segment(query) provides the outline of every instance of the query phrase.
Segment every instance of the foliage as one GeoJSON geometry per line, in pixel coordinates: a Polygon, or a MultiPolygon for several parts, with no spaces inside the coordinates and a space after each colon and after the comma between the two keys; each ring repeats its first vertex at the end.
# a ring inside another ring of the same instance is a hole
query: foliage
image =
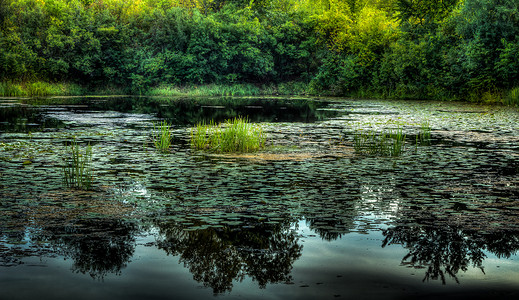
{"type": "MultiPolygon", "coordinates": [[[[372,95],[396,98],[457,99],[481,98],[489,94],[502,94],[519,85],[519,3],[514,0],[267,0],[260,1],[186,0],[137,1],[107,0],[2,0],[0,4],[0,77],[2,95],[42,95],[66,93],[46,86],[62,82],[85,85],[83,92],[110,86],[131,94],[166,93],[163,87],[198,85],[232,86],[236,85],[279,86],[273,92],[283,93],[283,85],[288,82],[301,82],[311,87],[305,92],[333,95],[372,95]]],[[[242,94],[241,86],[238,92],[223,90],[220,94],[242,94]]],[[[257,89],[247,87],[246,92],[256,93],[257,89]]]]}

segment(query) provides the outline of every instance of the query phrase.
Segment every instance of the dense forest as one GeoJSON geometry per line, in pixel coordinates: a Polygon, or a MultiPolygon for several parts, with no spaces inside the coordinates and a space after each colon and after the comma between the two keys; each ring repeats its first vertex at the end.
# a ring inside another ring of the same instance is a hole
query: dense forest
{"type": "Polygon", "coordinates": [[[123,87],[132,93],[145,93],[154,87],[167,85],[234,84],[264,85],[297,82],[310,94],[423,99],[459,99],[483,101],[519,101],[519,1],[515,0],[133,0],[0,0],[0,80],[3,86],[41,81],[52,83],[68,82],[88,87],[109,85],[123,87]]]}

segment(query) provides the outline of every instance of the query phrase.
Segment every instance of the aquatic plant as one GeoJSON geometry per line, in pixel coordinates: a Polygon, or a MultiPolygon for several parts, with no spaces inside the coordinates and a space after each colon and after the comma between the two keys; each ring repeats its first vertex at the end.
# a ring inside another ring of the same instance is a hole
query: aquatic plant
{"type": "Polygon", "coordinates": [[[156,149],[164,153],[168,152],[171,146],[172,135],[171,132],[171,125],[166,122],[168,121],[162,121],[158,126],[154,125],[154,131],[152,139],[153,139],[153,143],[156,149]]]}
{"type": "Polygon", "coordinates": [[[191,133],[191,145],[194,149],[201,150],[207,150],[217,152],[250,152],[258,150],[264,147],[266,139],[263,129],[260,126],[249,123],[247,119],[241,118],[233,118],[217,125],[212,121],[208,124],[202,123],[197,124],[191,133]]]}
{"type": "Polygon", "coordinates": [[[378,134],[373,131],[365,131],[357,130],[354,134],[354,148],[356,153],[367,155],[392,156],[400,156],[405,147],[405,140],[406,136],[403,132],[402,128],[398,128],[396,129],[385,130],[378,134]]]}
{"type": "Polygon", "coordinates": [[[65,164],[63,167],[64,182],[67,187],[85,190],[90,190],[93,182],[92,159],[92,148],[89,143],[83,152],[81,151],[75,137],[67,148],[66,155],[64,159],[65,164]]]}
{"type": "Polygon", "coordinates": [[[421,123],[421,125],[420,130],[416,137],[416,145],[430,145],[431,143],[431,129],[430,124],[427,120],[421,123]]]}

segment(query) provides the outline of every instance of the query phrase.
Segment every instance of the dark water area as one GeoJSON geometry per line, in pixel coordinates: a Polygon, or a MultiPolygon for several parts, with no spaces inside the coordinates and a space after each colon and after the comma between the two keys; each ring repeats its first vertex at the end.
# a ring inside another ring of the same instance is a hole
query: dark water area
{"type": "Polygon", "coordinates": [[[213,98],[177,99],[115,97],[111,98],[0,99],[0,299],[211,299],[216,298],[271,299],[434,299],[441,298],[516,299],[519,294],[519,115],[516,109],[455,103],[328,99],[303,99],[213,98]],[[256,153],[218,154],[190,149],[189,140],[194,124],[242,116],[260,125],[267,134],[267,148],[256,153]],[[92,146],[93,190],[83,191],[65,187],[62,170],[68,146],[73,138],[81,147],[92,146]],[[387,157],[357,153],[354,147],[354,134],[364,131],[378,132],[399,127],[406,135],[405,149],[399,157],[387,157]],[[152,140],[155,125],[164,119],[173,124],[173,144],[169,154],[155,151],[152,140]],[[424,121],[431,125],[431,141],[425,145],[417,143],[424,121]]]}

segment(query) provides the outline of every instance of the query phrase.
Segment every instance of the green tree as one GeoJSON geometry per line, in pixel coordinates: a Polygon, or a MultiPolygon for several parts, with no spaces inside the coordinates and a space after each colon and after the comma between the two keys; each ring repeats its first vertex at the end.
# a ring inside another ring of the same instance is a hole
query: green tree
{"type": "Polygon", "coordinates": [[[454,24],[456,33],[461,37],[461,43],[454,54],[458,59],[457,63],[461,64],[460,76],[464,76],[467,83],[467,88],[471,90],[484,91],[509,85],[510,82],[517,82],[517,73],[505,65],[509,63],[514,64],[516,60],[512,58],[519,34],[519,2],[512,0],[466,0],[464,4],[451,20],[454,24]]]}

